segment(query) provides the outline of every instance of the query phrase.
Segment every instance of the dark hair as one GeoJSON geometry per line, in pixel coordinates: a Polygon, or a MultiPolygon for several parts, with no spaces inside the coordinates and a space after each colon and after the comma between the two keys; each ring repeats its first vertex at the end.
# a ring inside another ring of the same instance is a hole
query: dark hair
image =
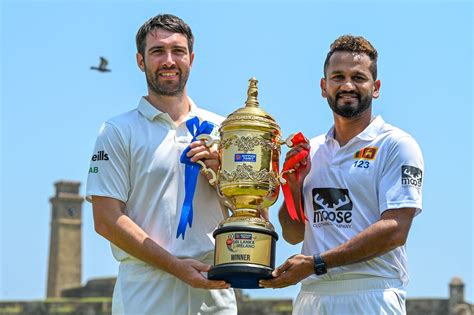
{"type": "Polygon", "coordinates": [[[193,49],[194,37],[192,33],[191,28],[183,20],[176,16],[169,14],[160,14],[150,19],[143,24],[138,31],[136,35],[136,44],[138,53],[140,53],[143,57],[146,44],[146,38],[149,33],[158,29],[163,29],[171,32],[178,33],[185,35],[187,39],[189,52],[192,53],[193,49]]]}
{"type": "Polygon", "coordinates": [[[351,52],[357,54],[367,54],[371,61],[370,71],[375,81],[377,77],[377,61],[378,55],[377,51],[373,46],[368,40],[361,36],[343,35],[338,38],[330,45],[330,49],[327,55],[324,65],[324,74],[326,77],[326,71],[331,57],[336,51],[351,52]]]}

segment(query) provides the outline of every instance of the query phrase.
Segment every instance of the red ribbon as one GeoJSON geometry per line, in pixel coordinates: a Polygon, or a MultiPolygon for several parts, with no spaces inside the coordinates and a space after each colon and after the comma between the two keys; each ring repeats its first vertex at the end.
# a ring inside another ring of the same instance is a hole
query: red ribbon
{"type": "MultiPolygon", "coordinates": [[[[294,201],[288,181],[288,173],[290,172],[285,172],[286,171],[294,170],[296,178],[298,190],[299,194],[301,190],[299,178],[300,172],[298,169],[295,169],[295,165],[301,162],[306,159],[309,154],[309,150],[302,148],[302,150],[284,163],[282,171],[286,173],[281,176],[286,180],[286,184],[282,184],[282,189],[287,209],[290,217],[294,220],[300,221],[299,217],[296,210],[294,201]]],[[[293,143],[292,147],[298,144],[307,142],[305,138],[301,132],[294,135],[290,141],[293,143]]],[[[304,220],[308,220],[304,213],[302,205],[301,197],[299,201],[300,217],[304,219],[304,220]]]]}

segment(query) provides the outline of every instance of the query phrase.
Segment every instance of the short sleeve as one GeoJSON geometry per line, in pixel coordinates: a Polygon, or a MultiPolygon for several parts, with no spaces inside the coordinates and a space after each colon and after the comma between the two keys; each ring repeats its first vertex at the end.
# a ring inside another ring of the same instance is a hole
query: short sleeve
{"type": "Polygon", "coordinates": [[[383,169],[379,184],[379,208],[381,213],[388,209],[393,209],[409,207],[417,209],[416,214],[420,214],[422,207],[422,190],[424,170],[424,164],[422,154],[420,148],[414,139],[408,135],[400,138],[396,139],[387,152],[385,159],[386,163],[383,169]]]}
{"type": "Polygon", "coordinates": [[[92,196],[100,196],[114,198],[126,203],[130,190],[129,169],[130,161],[127,143],[124,138],[116,127],[110,123],[105,122],[101,127],[99,133],[91,159],[90,164],[87,182],[86,195],[86,199],[91,202],[92,196]]]}

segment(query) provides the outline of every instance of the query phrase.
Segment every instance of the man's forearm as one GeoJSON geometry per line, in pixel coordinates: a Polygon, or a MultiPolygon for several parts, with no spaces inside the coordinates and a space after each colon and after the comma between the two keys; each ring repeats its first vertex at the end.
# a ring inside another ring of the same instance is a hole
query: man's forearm
{"type": "MultiPolygon", "coordinates": [[[[305,225],[304,218],[299,217],[300,221],[293,220],[289,215],[287,207],[285,201],[284,201],[279,211],[279,220],[282,228],[283,238],[291,244],[296,244],[304,240],[304,233],[305,225]]],[[[296,213],[298,214],[304,209],[300,209],[301,199],[302,197],[294,176],[289,177],[289,182],[285,185],[290,185],[291,193],[294,201],[296,213]]]]}
{"type": "Polygon", "coordinates": [[[169,273],[173,273],[173,267],[176,263],[177,258],[172,255],[150,238],[148,234],[145,232],[134,222],[127,216],[120,211],[120,213],[115,210],[110,210],[108,213],[109,218],[108,222],[102,222],[102,224],[96,225],[96,231],[105,238],[115,245],[134,257],[169,273]]]}
{"type": "Polygon", "coordinates": [[[285,203],[283,203],[279,211],[279,221],[281,225],[283,237],[288,243],[292,244],[296,244],[304,240],[304,232],[305,224],[300,221],[296,221],[290,218],[285,203]]]}
{"type": "Polygon", "coordinates": [[[98,233],[129,254],[142,261],[171,274],[195,288],[210,289],[224,289],[230,287],[225,281],[215,280],[209,280],[201,273],[208,271],[211,266],[193,259],[180,259],[174,256],[150,238],[148,234],[130,218],[124,213],[125,205],[123,202],[110,198],[93,196],[93,208],[95,228],[98,233]]]}
{"type": "Polygon", "coordinates": [[[407,209],[388,210],[382,217],[382,219],[373,224],[363,231],[348,241],[334,248],[324,252],[320,255],[326,263],[328,268],[346,265],[366,261],[384,254],[395,248],[405,244],[415,210],[407,208],[407,209]]]}

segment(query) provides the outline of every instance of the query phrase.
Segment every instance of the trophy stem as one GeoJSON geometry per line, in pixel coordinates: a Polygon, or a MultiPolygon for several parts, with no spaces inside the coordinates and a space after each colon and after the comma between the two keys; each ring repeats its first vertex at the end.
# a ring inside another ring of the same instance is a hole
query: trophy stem
{"type": "Polygon", "coordinates": [[[257,209],[243,208],[239,208],[241,209],[236,209],[235,208],[233,217],[252,217],[259,218],[260,216],[260,211],[256,210],[257,209]]]}

